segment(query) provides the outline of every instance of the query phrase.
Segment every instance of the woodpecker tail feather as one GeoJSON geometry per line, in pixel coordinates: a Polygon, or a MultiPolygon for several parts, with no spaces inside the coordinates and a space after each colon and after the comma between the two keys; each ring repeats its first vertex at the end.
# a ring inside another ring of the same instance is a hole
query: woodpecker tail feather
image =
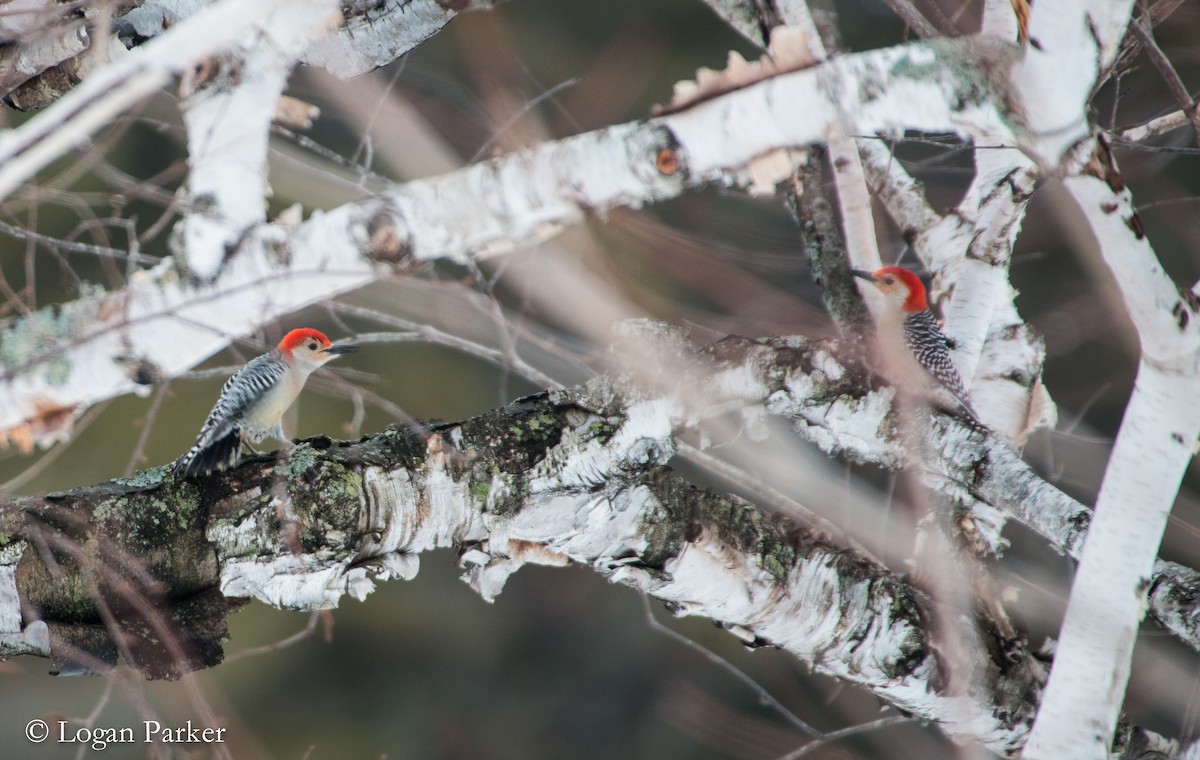
{"type": "Polygon", "coordinates": [[[241,444],[241,436],[239,428],[232,428],[223,436],[207,443],[198,442],[175,462],[172,467],[172,473],[178,477],[188,478],[230,468],[238,461],[241,444]]]}
{"type": "Polygon", "coordinates": [[[965,397],[954,394],[951,394],[956,402],[956,408],[951,410],[957,416],[977,428],[982,428],[986,427],[979,418],[973,407],[965,397]]]}

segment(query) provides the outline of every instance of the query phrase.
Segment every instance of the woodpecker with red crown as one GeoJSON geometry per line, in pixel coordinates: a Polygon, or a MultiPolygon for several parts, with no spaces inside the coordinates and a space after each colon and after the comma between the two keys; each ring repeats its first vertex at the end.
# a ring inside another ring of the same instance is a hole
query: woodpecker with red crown
{"type": "Polygon", "coordinates": [[[868,281],[885,297],[886,309],[880,321],[884,330],[901,328],[907,356],[917,365],[912,368],[933,381],[930,391],[944,390],[949,394],[948,404],[952,409],[963,413],[975,423],[981,422],[968,400],[964,383],[950,355],[951,341],[943,332],[936,318],[928,306],[925,287],[919,277],[907,269],[897,266],[887,266],[871,272],[851,269],[851,274],[868,281]]]}
{"type": "Polygon", "coordinates": [[[241,446],[246,441],[257,443],[269,436],[285,441],[281,424],[282,416],[295,400],[312,372],[337,356],[356,351],[357,345],[332,344],[324,334],[310,327],[291,330],[274,349],[250,361],[226,382],[194,445],[174,462],[171,472],[180,477],[191,477],[226,469],[236,464],[241,446]]]}

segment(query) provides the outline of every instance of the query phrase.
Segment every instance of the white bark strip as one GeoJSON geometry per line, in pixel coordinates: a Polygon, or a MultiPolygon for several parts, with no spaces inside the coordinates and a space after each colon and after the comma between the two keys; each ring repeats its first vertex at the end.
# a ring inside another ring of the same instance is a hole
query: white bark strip
{"type": "MultiPolygon", "coordinates": [[[[188,272],[206,281],[215,276],[226,256],[250,227],[265,220],[265,205],[268,194],[267,173],[268,133],[293,64],[312,39],[324,36],[337,5],[333,0],[297,0],[263,20],[261,27],[247,36],[250,40],[216,62],[213,81],[193,83],[199,89],[184,100],[183,115],[188,137],[189,173],[187,188],[190,200],[198,207],[183,219],[183,244],[188,272]]],[[[184,77],[185,88],[193,77],[184,77]]]]}
{"type": "MultiPolygon", "coordinates": [[[[836,191],[840,209],[849,263],[854,268],[873,271],[883,265],[878,247],[874,218],[871,206],[871,198],[867,192],[865,175],[858,149],[858,141],[851,138],[836,138],[829,141],[829,158],[833,167],[836,191]]],[[[868,298],[867,303],[878,303],[876,298],[868,298]]],[[[865,288],[863,292],[869,293],[873,288],[865,288]]]]}
{"type": "Polygon", "coordinates": [[[1031,758],[1083,759],[1107,756],[1124,697],[1138,627],[1146,608],[1146,596],[1158,546],[1192,448],[1181,439],[1189,430],[1193,441],[1200,426],[1200,381],[1161,373],[1143,363],[1111,456],[1073,586],[1049,682],[1025,756],[1031,758]]]}
{"type": "Polygon", "coordinates": [[[1132,0],[1109,0],[1102,2],[1087,0],[1062,0],[1061,2],[1033,4],[1029,28],[1030,43],[1025,49],[1023,58],[1013,69],[1010,78],[1023,106],[1031,137],[1027,145],[1038,162],[1047,166],[1056,166],[1069,148],[1088,137],[1087,104],[1092,87],[1100,74],[1114,59],[1133,5],[1132,0]]]}
{"type": "Polygon", "coordinates": [[[1163,271],[1142,232],[1128,192],[1102,146],[1093,151],[1093,171],[1106,177],[1076,176],[1064,183],[1087,217],[1105,262],[1111,269],[1139,335],[1143,352],[1134,389],[1112,452],[1069,601],[1054,665],[1026,754],[1032,758],[1089,758],[1108,753],[1129,677],[1131,658],[1138,626],[1144,614],[1150,578],[1173,502],[1200,431],[1200,330],[1195,309],[1163,271]]]}

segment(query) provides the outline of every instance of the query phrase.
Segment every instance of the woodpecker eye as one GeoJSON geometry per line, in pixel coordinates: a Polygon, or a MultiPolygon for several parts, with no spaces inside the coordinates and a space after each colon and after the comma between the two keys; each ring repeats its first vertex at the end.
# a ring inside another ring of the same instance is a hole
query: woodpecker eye
{"type": "Polygon", "coordinates": [[[312,341],[310,341],[307,345],[308,349],[311,350],[316,350],[318,347],[316,342],[312,341]]]}
{"type": "Polygon", "coordinates": [[[891,275],[883,277],[883,281],[884,283],[889,285],[894,284],[895,280],[891,275]]]}

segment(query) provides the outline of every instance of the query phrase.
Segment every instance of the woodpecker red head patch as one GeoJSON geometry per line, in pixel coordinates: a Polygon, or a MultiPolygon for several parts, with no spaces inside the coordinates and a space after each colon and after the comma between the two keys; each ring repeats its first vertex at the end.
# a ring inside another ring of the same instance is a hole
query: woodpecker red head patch
{"type": "Polygon", "coordinates": [[[919,277],[908,269],[898,266],[888,266],[876,270],[872,273],[875,282],[883,288],[900,283],[906,288],[908,293],[902,306],[903,312],[920,312],[928,309],[925,287],[919,277]]]}
{"type": "Polygon", "coordinates": [[[311,328],[299,328],[291,331],[285,335],[278,345],[278,349],[282,352],[290,354],[294,349],[309,340],[316,340],[320,348],[326,348],[332,344],[326,335],[319,331],[311,328]]]}

